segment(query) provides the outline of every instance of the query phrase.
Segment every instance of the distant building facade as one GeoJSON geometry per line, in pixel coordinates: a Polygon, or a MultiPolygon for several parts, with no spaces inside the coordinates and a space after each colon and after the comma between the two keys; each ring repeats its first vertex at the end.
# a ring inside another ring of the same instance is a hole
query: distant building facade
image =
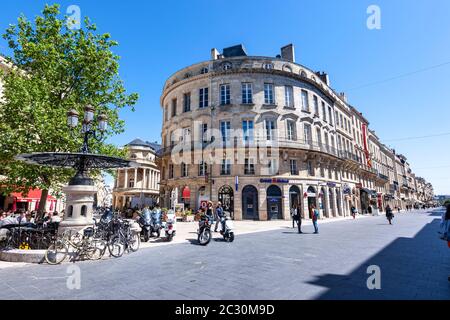
{"type": "Polygon", "coordinates": [[[117,169],[112,196],[112,206],[117,209],[122,210],[127,208],[131,208],[156,205],[159,201],[160,186],[159,188],[160,175],[160,171],[158,166],[159,160],[156,154],[160,147],[157,143],[152,143],[144,141],[140,139],[136,139],[125,146],[127,149],[128,159],[138,163],[138,167],[132,168],[117,169]]]}

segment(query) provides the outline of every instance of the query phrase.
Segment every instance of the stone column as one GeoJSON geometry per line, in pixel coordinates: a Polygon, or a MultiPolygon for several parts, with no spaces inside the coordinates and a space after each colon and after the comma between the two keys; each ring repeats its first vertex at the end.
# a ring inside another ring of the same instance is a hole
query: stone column
{"type": "Polygon", "coordinates": [[[268,220],[267,203],[267,195],[266,188],[263,184],[263,186],[259,186],[257,187],[258,191],[258,195],[259,215],[259,220],[262,221],[266,221],[268,220]]]}
{"type": "Polygon", "coordinates": [[[134,171],[134,188],[135,188],[139,187],[137,185],[137,178],[138,168],[135,168],[134,171]]]}
{"type": "Polygon", "coordinates": [[[286,184],[282,186],[282,193],[283,197],[282,201],[283,219],[288,221],[291,220],[290,210],[292,206],[292,205],[290,202],[290,197],[289,190],[291,186],[288,184],[286,184]]]}
{"type": "Polygon", "coordinates": [[[145,168],[141,169],[143,170],[142,182],[140,183],[142,183],[142,187],[143,189],[147,189],[147,169],[145,168]]]}
{"type": "Polygon", "coordinates": [[[127,188],[128,186],[128,169],[123,169],[125,170],[124,179],[124,183],[123,188],[127,188]]]}
{"type": "Polygon", "coordinates": [[[301,196],[303,200],[303,217],[305,220],[309,220],[310,218],[309,213],[308,202],[308,198],[306,197],[304,197],[304,193],[308,191],[307,190],[308,186],[306,184],[302,184],[302,190],[303,194],[301,196]]]}

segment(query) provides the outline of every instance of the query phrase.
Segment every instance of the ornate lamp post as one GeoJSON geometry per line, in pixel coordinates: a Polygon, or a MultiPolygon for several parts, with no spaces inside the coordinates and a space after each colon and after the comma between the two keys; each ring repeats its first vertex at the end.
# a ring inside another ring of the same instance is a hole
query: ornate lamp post
{"type": "MultiPolygon", "coordinates": [[[[84,135],[83,144],[81,150],[82,153],[86,154],[90,153],[89,148],[89,138],[92,137],[97,141],[101,141],[107,128],[107,116],[102,113],[97,117],[98,125],[96,130],[93,125],[94,119],[94,108],[90,105],[86,105],[84,112],[84,116],[81,130],[84,135]]],[[[67,123],[70,129],[73,130],[78,126],[79,113],[73,109],[67,113],[67,123]]]]}

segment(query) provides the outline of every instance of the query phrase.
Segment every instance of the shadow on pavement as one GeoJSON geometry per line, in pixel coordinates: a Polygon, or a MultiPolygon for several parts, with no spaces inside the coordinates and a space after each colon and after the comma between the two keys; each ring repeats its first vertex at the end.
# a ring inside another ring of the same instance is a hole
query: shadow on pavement
{"type": "Polygon", "coordinates": [[[412,238],[398,238],[382,250],[363,263],[348,275],[328,274],[321,275],[309,283],[329,289],[316,298],[326,300],[355,299],[359,300],[386,299],[410,299],[445,300],[450,299],[450,283],[447,278],[450,274],[450,251],[446,243],[438,238],[437,231],[439,229],[440,219],[435,219],[426,225],[412,238]],[[373,265],[379,266],[381,271],[381,290],[369,290],[367,286],[368,279],[373,273],[368,273],[367,268],[373,265]]]}

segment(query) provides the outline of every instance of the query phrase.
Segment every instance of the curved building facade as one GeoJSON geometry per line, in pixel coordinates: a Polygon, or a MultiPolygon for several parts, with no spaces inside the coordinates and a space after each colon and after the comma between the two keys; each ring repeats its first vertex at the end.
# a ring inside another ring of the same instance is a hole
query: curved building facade
{"type": "Polygon", "coordinates": [[[361,203],[367,206],[376,195],[376,185],[389,185],[387,177],[377,173],[370,162],[368,122],[356,109],[347,103],[344,94],[338,94],[330,88],[328,74],[315,72],[295,62],[294,46],[289,45],[281,49],[281,55],[274,57],[248,56],[240,45],[224,49],[221,55],[216,49],[211,50],[211,60],[192,65],[173,74],[165,83],[160,101],[163,111],[161,162],[161,205],[168,207],[178,203],[195,210],[208,200],[221,201],[237,220],[246,219],[262,220],[279,219],[290,219],[290,209],[295,205],[299,206],[305,219],[310,218],[310,209],[313,205],[320,209],[322,219],[350,215],[350,209],[353,205],[363,211],[361,203]]]}

